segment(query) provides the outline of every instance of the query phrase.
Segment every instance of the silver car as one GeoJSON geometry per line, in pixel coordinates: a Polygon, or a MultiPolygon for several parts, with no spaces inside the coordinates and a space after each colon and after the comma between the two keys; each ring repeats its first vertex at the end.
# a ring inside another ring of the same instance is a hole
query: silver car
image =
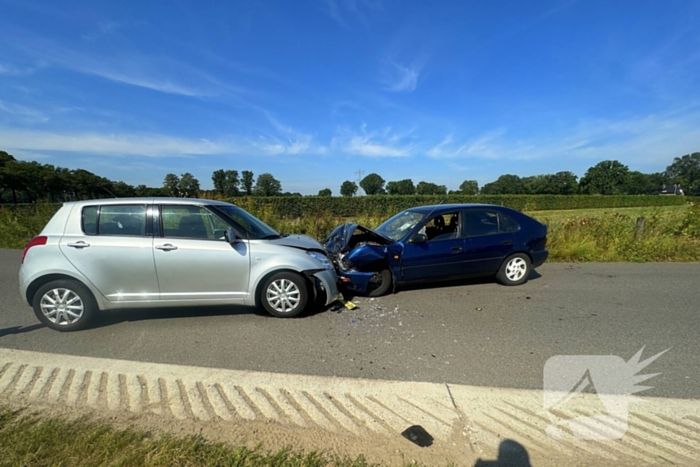
{"type": "Polygon", "coordinates": [[[47,224],[41,233],[27,244],[23,253],[19,277],[21,295],[33,308],[38,319],[49,327],[61,331],[83,329],[98,312],[126,308],[137,308],[236,304],[262,307],[276,317],[291,317],[297,315],[315,301],[328,305],[339,297],[336,274],[321,245],[309,236],[282,235],[238,206],[218,201],[175,198],[126,198],[65,203],[47,224]]]}

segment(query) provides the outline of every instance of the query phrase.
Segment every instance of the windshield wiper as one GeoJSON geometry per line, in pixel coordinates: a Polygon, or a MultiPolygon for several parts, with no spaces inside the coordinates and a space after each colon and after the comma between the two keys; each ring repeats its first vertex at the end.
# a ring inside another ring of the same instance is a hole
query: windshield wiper
{"type": "Polygon", "coordinates": [[[269,234],[271,235],[266,235],[259,238],[264,240],[267,239],[275,239],[280,238],[283,236],[276,234],[269,234]]]}

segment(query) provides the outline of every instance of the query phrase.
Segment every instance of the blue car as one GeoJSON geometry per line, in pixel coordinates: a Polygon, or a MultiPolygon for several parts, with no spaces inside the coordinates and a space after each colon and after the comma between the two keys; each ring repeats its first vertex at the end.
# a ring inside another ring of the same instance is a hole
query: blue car
{"type": "Polygon", "coordinates": [[[449,204],[411,208],[391,217],[374,230],[355,224],[343,224],[334,229],[322,244],[335,266],[343,289],[351,293],[379,296],[403,284],[482,276],[494,276],[503,285],[519,285],[525,283],[533,269],[543,264],[547,258],[547,226],[521,212],[501,206],[482,204],[449,204]]]}

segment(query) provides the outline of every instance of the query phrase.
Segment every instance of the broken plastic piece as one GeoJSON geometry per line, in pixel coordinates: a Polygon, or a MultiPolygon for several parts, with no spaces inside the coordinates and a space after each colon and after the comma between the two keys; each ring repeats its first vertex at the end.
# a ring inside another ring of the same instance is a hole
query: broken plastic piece
{"type": "Polygon", "coordinates": [[[433,443],[434,439],[421,425],[415,425],[408,428],[403,432],[401,433],[403,437],[421,447],[430,447],[433,443]]]}

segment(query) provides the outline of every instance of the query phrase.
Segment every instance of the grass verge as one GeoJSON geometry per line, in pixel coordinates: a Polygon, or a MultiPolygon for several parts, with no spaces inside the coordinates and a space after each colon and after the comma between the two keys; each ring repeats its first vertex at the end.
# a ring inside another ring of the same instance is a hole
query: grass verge
{"type": "Polygon", "coordinates": [[[297,453],[287,450],[274,453],[265,453],[261,449],[235,448],[223,443],[214,443],[199,437],[178,438],[169,435],[157,436],[147,433],[128,430],[117,430],[109,427],[88,422],[84,419],[69,421],[53,418],[44,419],[36,415],[27,415],[21,412],[0,409],[0,466],[57,466],[72,467],[123,466],[127,467],[144,466],[162,467],[179,466],[225,466],[248,467],[268,466],[283,467],[365,467],[369,465],[361,456],[354,460],[335,458],[317,452],[297,453]]]}

